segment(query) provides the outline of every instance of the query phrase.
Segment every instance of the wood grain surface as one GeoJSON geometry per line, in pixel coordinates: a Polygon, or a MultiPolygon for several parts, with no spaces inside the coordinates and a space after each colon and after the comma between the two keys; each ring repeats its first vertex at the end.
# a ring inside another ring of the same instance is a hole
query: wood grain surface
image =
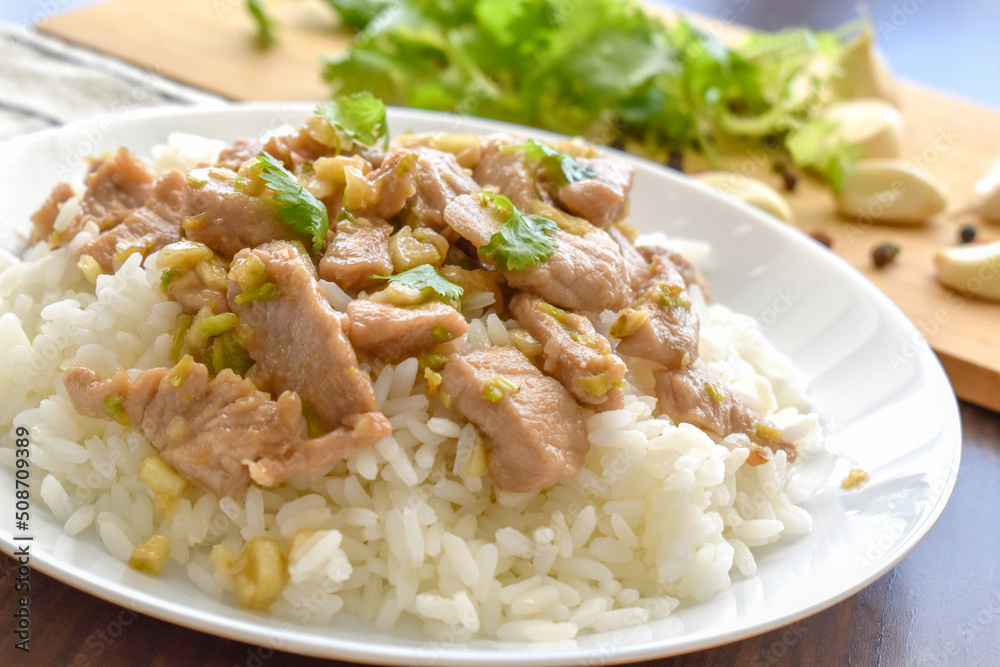
{"type": "MultiPolygon", "coordinates": [[[[930,169],[950,187],[952,209],[924,228],[899,228],[837,219],[829,192],[816,182],[804,178],[789,199],[799,227],[808,232],[824,228],[834,239],[834,249],[884,290],[918,327],[941,358],[959,397],[1000,411],[1000,306],[963,297],[941,287],[934,278],[933,255],[941,247],[956,243],[959,226],[974,219],[956,212],[970,199],[973,183],[1000,154],[1000,113],[906,82],[901,85],[903,113],[908,127],[903,155],[930,169]],[[896,264],[882,271],[872,268],[870,256],[873,247],[890,239],[903,247],[896,264]]],[[[276,47],[265,52],[256,47],[253,26],[239,0],[112,0],[51,18],[39,27],[44,31],[117,56],[177,80],[238,100],[314,100],[330,94],[319,75],[321,56],[344,47],[348,37],[337,33],[335,21],[320,3],[276,3],[273,12],[282,25],[276,47]]],[[[779,184],[780,180],[760,153],[750,153],[729,158],[726,166],[779,184]]],[[[737,26],[705,24],[724,39],[737,40],[741,32],[737,26]]],[[[1000,228],[981,224],[980,237],[985,240],[1000,239],[1000,228]]],[[[901,360],[909,350],[900,348],[901,360]]]]}
{"type": "MultiPolygon", "coordinates": [[[[792,625],[739,642],[691,654],[635,664],[663,667],[688,667],[697,665],[782,666],[876,665],[889,667],[972,666],[997,665],[1000,626],[1000,519],[1000,414],[962,403],[963,449],[959,477],[951,501],[932,531],[900,565],[855,596],[792,625]]],[[[352,663],[322,661],[281,652],[279,647],[250,645],[205,634],[151,618],[88,595],[38,572],[30,573],[32,633],[30,656],[14,649],[12,635],[4,631],[0,653],[0,665],[98,665],[184,666],[347,665],[352,663]]],[[[17,608],[13,589],[16,563],[0,553],[0,627],[6,627],[17,608]]],[[[604,664],[616,663],[612,654],[604,664]]]]}

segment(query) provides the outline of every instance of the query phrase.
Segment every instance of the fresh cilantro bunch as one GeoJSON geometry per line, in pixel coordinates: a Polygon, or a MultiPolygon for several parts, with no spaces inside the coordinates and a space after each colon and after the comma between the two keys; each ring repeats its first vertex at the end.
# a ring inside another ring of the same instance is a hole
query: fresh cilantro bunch
{"type": "Polygon", "coordinates": [[[515,207],[509,198],[504,195],[485,190],[482,195],[484,205],[492,209],[503,223],[498,231],[493,234],[489,243],[478,249],[478,254],[491,260],[503,271],[522,271],[533,268],[538,261],[546,261],[559,245],[552,235],[558,228],[555,222],[542,216],[524,213],[515,207]]]}
{"type": "MultiPolygon", "coordinates": [[[[603,144],[619,143],[653,157],[664,158],[671,152],[695,148],[717,167],[720,153],[756,146],[779,152],[801,167],[813,169],[834,186],[855,157],[849,147],[819,146],[802,139],[794,151],[787,145],[818,114],[823,83],[835,73],[845,39],[858,29],[857,22],[834,32],[792,30],[774,34],[754,33],[744,45],[733,49],[681,19],[668,25],[647,13],[633,0],[325,0],[357,34],[348,51],[326,60],[324,75],[338,93],[370,91],[388,103],[489,117],[585,137],[603,144]],[[813,144],[813,150],[803,151],[803,144],[813,144]],[[829,67],[813,67],[823,60],[829,67]]],[[[262,12],[254,13],[264,35],[273,31],[273,25],[262,12]]]]}

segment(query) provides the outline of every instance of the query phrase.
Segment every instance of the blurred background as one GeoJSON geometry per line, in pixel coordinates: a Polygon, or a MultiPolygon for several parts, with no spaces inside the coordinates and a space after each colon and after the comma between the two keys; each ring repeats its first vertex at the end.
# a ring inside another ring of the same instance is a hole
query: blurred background
{"type": "MultiPolygon", "coordinates": [[[[927,84],[976,101],[1000,108],[1000,0],[871,0],[865,4],[834,0],[675,0],[669,3],[651,2],[695,11],[715,18],[724,23],[733,23],[773,31],[784,27],[805,25],[817,29],[830,29],[861,14],[867,14],[875,27],[878,42],[894,71],[900,76],[927,84]]],[[[4,0],[0,5],[0,20],[28,26],[41,17],[94,3],[100,0],[4,0]]]]}

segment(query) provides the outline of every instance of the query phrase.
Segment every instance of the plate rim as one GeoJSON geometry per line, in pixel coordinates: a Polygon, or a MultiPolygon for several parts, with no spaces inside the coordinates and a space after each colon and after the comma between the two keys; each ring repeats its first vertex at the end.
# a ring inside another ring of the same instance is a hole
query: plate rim
{"type": "MultiPolygon", "coordinates": [[[[795,239],[802,249],[840,264],[854,285],[883,312],[890,312],[894,321],[922,343],[917,353],[922,365],[947,384],[950,400],[941,408],[947,415],[938,437],[952,440],[952,455],[943,489],[903,543],[895,546],[891,556],[847,588],[808,605],[785,612],[765,621],[733,630],[654,641],[616,647],[614,655],[601,654],[606,665],[665,657],[708,649],[762,634],[812,616],[852,596],[895,568],[930,532],[949,502],[958,476],[962,446],[961,423],[957,400],[939,360],[932,354],[921,332],[884,293],[844,259],[802,239],[795,239]]],[[[123,584],[89,576],[76,565],[70,565],[44,553],[32,556],[31,568],[96,597],[183,627],[264,647],[259,639],[277,630],[256,619],[252,621],[181,606],[143,590],[131,590],[123,584]]],[[[343,659],[369,664],[405,665],[414,663],[413,647],[352,641],[334,637],[322,637],[310,630],[320,627],[299,624],[289,631],[282,630],[285,645],[270,648],[311,656],[343,659]]],[[[554,652],[531,651],[546,644],[489,641],[505,646],[526,647],[526,651],[495,651],[466,647],[440,648],[433,658],[435,664],[464,665],[472,661],[480,665],[540,665],[553,666],[576,664],[595,655],[596,648],[578,646],[554,652]]],[[[300,115],[311,111],[313,102],[273,102],[261,101],[164,106],[131,110],[121,123],[140,124],[183,116],[212,116],[233,111],[252,114],[279,111],[300,115]]],[[[721,195],[706,185],[638,156],[615,152],[633,164],[651,170],[683,188],[692,189],[719,200],[746,216],[788,238],[796,237],[799,232],[741,201],[721,195]]],[[[563,135],[486,118],[398,107],[388,107],[390,123],[404,122],[408,118],[445,125],[488,125],[490,131],[512,130],[540,138],[567,138],[563,135]]],[[[109,118],[110,112],[12,138],[0,143],[0,147],[9,148],[82,132],[109,118]]],[[[0,526],[0,550],[13,557],[17,541],[6,525],[0,526]]],[[[291,622],[268,615],[270,620],[291,622]]]]}

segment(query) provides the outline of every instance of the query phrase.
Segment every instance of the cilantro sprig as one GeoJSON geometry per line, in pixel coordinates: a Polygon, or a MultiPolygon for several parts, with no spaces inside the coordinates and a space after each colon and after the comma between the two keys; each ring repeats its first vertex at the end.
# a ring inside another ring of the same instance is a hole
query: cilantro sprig
{"type": "Polygon", "coordinates": [[[369,92],[365,91],[336,98],[322,103],[317,106],[314,113],[355,142],[371,147],[381,140],[384,149],[388,143],[388,128],[384,103],[369,92]]]}
{"type": "Polygon", "coordinates": [[[260,178],[274,191],[273,200],[283,205],[278,211],[281,220],[296,232],[312,237],[314,253],[320,250],[328,232],[329,220],[325,205],[300,184],[293,174],[286,169],[281,162],[265,151],[257,157],[257,165],[261,170],[260,178]]]}
{"type": "Polygon", "coordinates": [[[442,299],[452,303],[457,309],[461,308],[461,297],[464,291],[462,287],[446,279],[430,264],[422,264],[394,275],[388,276],[376,275],[372,278],[386,280],[391,284],[399,284],[416,290],[421,293],[421,300],[432,298],[436,295],[442,299]]]}
{"type": "Polygon", "coordinates": [[[558,151],[551,147],[530,138],[525,144],[512,144],[501,147],[501,151],[518,150],[523,150],[527,160],[537,165],[536,169],[545,179],[562,185],[596,179],[597,174],[594,168],[572,155],[558,151]]]}
{"type": "Polygon", "coordinates": [[[507,196],[489,191],[483,191],[482,196],[483,204],[491,208],[503,223],[498,231],[493,234],[488,244],[478,248],[478,254],[491,260],[503,271],[522,271],[533,268],[537,262],[547,260],[559,245],[552,234],[559,229],[555,222],[542,216],[527,214],[517,209],[507,196]]]}

